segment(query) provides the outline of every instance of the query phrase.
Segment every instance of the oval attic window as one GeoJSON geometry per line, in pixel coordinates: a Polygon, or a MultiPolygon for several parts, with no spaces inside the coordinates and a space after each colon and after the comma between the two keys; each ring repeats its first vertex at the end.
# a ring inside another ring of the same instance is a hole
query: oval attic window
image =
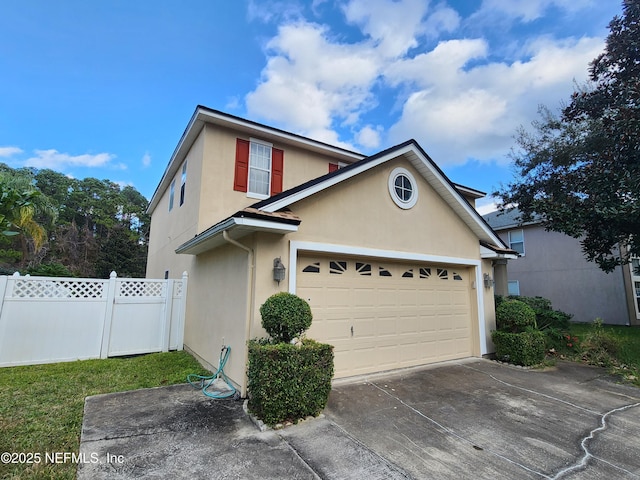
{"type": "Polygon", "coordinates": [[[416,204],[418,196],[417,184],[414,177],[410,172],[403,168],[397,167],[391,173],[389,179],[389,192],[394,202],[402,209],[408,209],[412,207],[416,204]]]}

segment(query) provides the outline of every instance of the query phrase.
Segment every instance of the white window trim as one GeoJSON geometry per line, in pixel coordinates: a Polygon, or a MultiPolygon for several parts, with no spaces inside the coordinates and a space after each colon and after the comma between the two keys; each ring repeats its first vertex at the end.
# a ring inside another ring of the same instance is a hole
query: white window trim
{"type": "Polygon", "coordinates": [[[397,167],[390,173],[388,183],[389,194],[396,205],[403,209],[409,209],[416,205],[418,198],[418,185],[413,175],[407,170],[401,167],[397,167]],[[412,190],[412,196],[406,201],[399,197],[395,188],[395,179],[401,175],[407,177],[411,184],[412,190]]]}
{"type": "MultiPolygon", "coordinates": [[[[289,272],[289,293],[296,294],[298,251],[325,253],[329,253],[397,260],[409,260],[430,263],[440,263],[473,267],[475,271],[475,285],[482,285],[483,279],[482,274],[481,261],[474,259],[423,254],[419,253],[365,248],[346,245],[331,244],[303,241],[290,241],[289,272]]],[[[478,326],[480,349],[480,355],[488,354],[488,341],[484,313],[484,288],[475,288],[476,293],[478,326]]]]}
{"type": "Polygon", "coordinates": [[[186,199],[186,187],[187,165],[187,161],[185,161],[182,167],[181,180],[180,193],[180,197],[179,206],[181,206],[185,203],[186,199]]]}
{"type": "Polygon", "coordinates": [[[273,144],[262,140],[250,137],[249,154],[248,162],[247,183],[247,197],[257,199],[266,199],[270,197],[271,190],[271,186],[273,162],[273,144]],[[271,150],[268,172],[269,176],[268,185],[268,194],[263,194],[251,191],[251,170],[255,168],[256,170],[263,171],[268,171],[257,167],[252,167],[251,162],[251,143],[260,144],[269,147],[271,150]]]}
{"type": "Polygon", "coordinates": [[[508,240],[509,248],[512,249],[512,243],[522,243],[522,249],[523,251],[519,254],[524,257],[526,252],[524,230],[522,229],[518,229],[516,230],[512,230],[508,232],[508,240]],[[511,237],[512,232],[516,232],[514,231],[518,231],[522,233],[522,240],[520,241],[512,242],[511,237]]]}
{"type": "Polygon", "coordinates": [[[175,179],[171,182],[169,190],[169,196],[168,211],[171,212],[174,206],[175,188],[175,183],[176,183],[175,179]]]}

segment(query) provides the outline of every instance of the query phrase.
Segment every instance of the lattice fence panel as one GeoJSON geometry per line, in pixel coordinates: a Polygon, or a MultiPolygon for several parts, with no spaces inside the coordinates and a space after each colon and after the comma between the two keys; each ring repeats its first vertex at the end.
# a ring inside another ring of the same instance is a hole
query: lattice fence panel
{"type": "Polygon", "coordinates": [[[166,283],[162,281],[136,280],[118,281],[117,297],[164,297],[165,295],[166,283]]]}
{"type": "Polygon", "coordinates": [[[176,297],[182,297],[183,289],[183,282],[179,281],[181,282],[176,282],[174,283],[173,292],[173,296],[176,297]]]}
{"type": "Polygon", "coordinates": [[[99,299],[104,297],[105,293],[105,281],[71,280],[53,280],[31,279],[17,279],[13,287],[11,297],[14,298],[66,298],[89,299],[99,299]]]}

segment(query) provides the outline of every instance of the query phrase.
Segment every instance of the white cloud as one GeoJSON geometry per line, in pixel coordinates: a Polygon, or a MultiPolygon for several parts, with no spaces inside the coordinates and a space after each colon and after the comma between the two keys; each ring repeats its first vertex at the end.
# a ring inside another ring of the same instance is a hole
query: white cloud
{"type": "Polygon", "coordinates": [[[498,205],[496,199],[490,196],[476,201],[476,209],[480,215],[484,215],[498,210],[498,205]]]}
{"type": "Polygon", "coordinates": [[[401,0],[397,1],[381,0],[353,0],[345,5],[343,9],[348,22],[360,26],[363,32],[373,40],[379,53],[385,57],[394,58],[404,54],[410,49],[418,45],[417,38],[425,34],[425,27],[422,21],[427,12],[429,2],[422,0],[401,0]]]}
{"type": "Polygon", "coordinates": [[[590,6],[594,3],[594,0],[483,0],[482,4],[479,10],[475,15],[477,17],[499,17],[515,19],[520,19],[524,22],[530,22],[542,17],[547,9],[553,6],[560,8],[569,12],[575,12],[590,6]]]}
{"type": "MultiPolygon", "coordinates": [[[[86,154],[73,156],[66,153],[61,153],[54,149],[48,150],[35,150],[36,156],[30,158],[26,160],[25,165],[38,168],[48,168],[56,170],[61,170],[65,167],[101,167],[105,166],[117,156],[107,153],[102,153],[94,155],[86,154]]],[[[120,164],[116,167],[122,169],[127,168],[125,164],[120,164]]]]}
{"type": "Polygon", "coordinates": [[[23,150],[17,147],[13,147],[9,146],[10,147],[0,147],[0,157],[10,157],[18,154],[23,153],[23,150]]]}
{"type": "Polygon", "coordinates": [[[434,37],[443,32],[452,32],[456,30],[460,24],[461,19],[458,13],[454,10],[448,7],[443,3],[436,6],[434,12],[428,16],[425,22],[424,28],[427,35],[434,37]]]}
{"type": "Polygon", "coordinates": [[[374,128],[374,127],[370,125],[366,125],[356,133],[355,138],[356,142],[367,149],[374,149],[379,147],[381,142],[380,134],[383,128],[379,126],[374,128]]]}
{"type": "Polygon", "coordinates": [[[364,111],[371,107],[374,101],[371,91],[372,84],[378,75],[379,65],[371,49],[362,44],[341,44],[331,40],[325,27],[308,23],[300,23],[281,27],[278,34],[267,46],[272,55],[262,73],[262,80],[258,87],[245,98],[248,109],[251,114],[273,121],[324,141],[333,136],[332,125],[336,118],[348,123],[357,122],[357,112],[364,111]]]}
{"type": "MultiPolygon", "coordinates": [[[[586,80],[589,62],[603,50],[603,40],[598,38],[560,39],[533,36],[528,42],[507,46],[516,61],[497,59],[495,48],[486,37],[449,39],[431,47],[429,42],[446,32],[451,38],[462,22],[459,14],[444,3],[433,4],[424,0],[349,0],[341,5],[346,21],[360,30],[361,38],[347,41],[325,26],[296,19],[280,26],[277,34],[266,45],[267,60],[257,87],[244,98],[248,114],[304,135],[350,149],[353,143],[367,149],[379,148],[383,143],[396,144],[411,138],[418,140],[435,161],[443,165],[462,164],[470,158],[481,160],[504,160],[513,142],[513,135],[519,125],[529,125],[541,103],[553,108],[571,93],[574,81],[586,80]],[[395,105],[382,114],[400,114],[387,132],[366,116],[378,106],[378,94],[395,98],[395,105]],[[340,132],[349,132],[353,138],[340,138],[340,132]]],[[[485,0],[479,12],[465,19],[465,23],[481,14],[502,15],[504,22],[529,21],[543,15],[552,5],[570,12],[583,7],[592,0],[485,0]]]]}
{"type": "Polygon", "coordinates": [[[508,163],[506,155],[513,142],[513,134],[519,125],[529,126],[540,104],[556,107],[560,99],[567,98],[571,91],[574,79],[578,81],[586,79],[588,63],[602,50],[603,44],[601,39],[584,38],[579,40],[552,41],[548,39],[540,39],[529,46],[530,59],[510,64],[495,62],[464,69],[465,62],[484,55],[481,45],[470,41],[449,41],[421,57],[389,67],[388,74],[394,84],[405,80],[418,86],[404,104],[401,118],[390,130],[390,139],[395,143],[410,138],[417,138],[436,162],[443,165],[464,163],[470,157],[480,160],[501,159],[508,163]]]}
{"type": "Polygon", "coordinates": [[[151,156],[148,152],[145,152],[145,153],[142,158],[142,164],[145,168],[150,166],[152,161],[151,156]]]}

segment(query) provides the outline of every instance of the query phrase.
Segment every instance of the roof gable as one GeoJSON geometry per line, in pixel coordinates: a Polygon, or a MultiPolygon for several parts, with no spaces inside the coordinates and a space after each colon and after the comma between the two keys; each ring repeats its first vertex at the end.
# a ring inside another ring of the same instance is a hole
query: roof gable
{"type": "Polygon", "coordinates": [[[482,241],[506,248],[503,242],[485,221],[460,193],[457,188],[446,176],[424,151],[415,140],[410,140],[333,172],[304,183],[265,200],[255,203],[250,207],[267,212],[275,212],[339,183],[356,176],[377,166],[402,156],[409,161],[420,174],[454,211],[473,232],[482,241]]]}
{"type": "Polygon", "coordinates": [[[349,163],[363,159],[365,155],[319,141],[239,117],[206,107],[198,105],[195,110],[172,155],[160,181],[149,203],[147,213],[152,213],[170,182],[178,170],[193,144],[206,124],[216,125],[261,138],[267,141],[277,142],[284,145],[294,145],[309,151],[326,155],[338,161],[349,163]]]}

